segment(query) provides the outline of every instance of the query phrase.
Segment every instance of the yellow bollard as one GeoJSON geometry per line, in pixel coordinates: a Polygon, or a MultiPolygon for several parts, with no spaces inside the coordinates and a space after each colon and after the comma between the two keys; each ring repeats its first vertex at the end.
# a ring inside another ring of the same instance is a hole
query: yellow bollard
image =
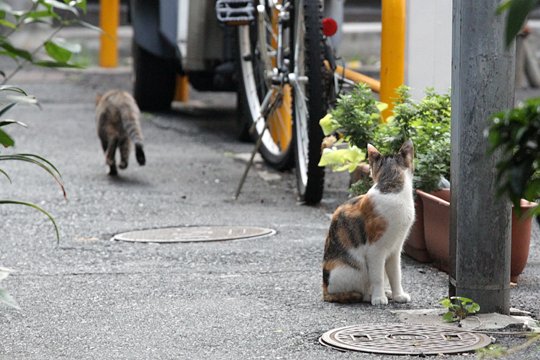
{"type": "Polygon", "coordinates": [[[187,102],[189,99],[189,83],[188,76],[186,75],[177,75],[176,80],[176,86],[174,100],[176,101],[183,102],[187,102]]]}
{"type": "Polygon", "coordinates": [[[381,44],[381,67],[380,100],[388,104],[388,108],[383,112],[383,120],[391,115],[392,103],[397,97],[395,90],[404,83],[405,34],[406,28],[406,0],[382,0],[382,21],[381,44]]]}
{"type": "Polygon", "coordinates": [[[117,67],[118,63],[118,47],[117,32],[119,21],[119,0],[100,0],[100,27],[103,32],[100,36],[100,43],[99,66],[108,68],[117,67]]]}

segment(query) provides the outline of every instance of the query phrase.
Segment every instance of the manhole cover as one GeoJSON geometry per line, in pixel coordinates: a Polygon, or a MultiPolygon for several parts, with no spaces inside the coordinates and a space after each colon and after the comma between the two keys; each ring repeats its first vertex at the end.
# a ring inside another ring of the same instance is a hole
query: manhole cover
{"type": "Polygon", "coordinates": [[[271,235],[275,234],[275,230],[265,228],[236,226],[188,226],[186,227],[176,227],[144,230],[122,233],[114,236],[113,239],[118,241],[141,242],[169,243],[184,242],[197,242],[220,241],[241,239],[252,238],[271,235]]]}
{"type": "Polygon", "coordinates": [[[377,325],[357,325],[339,328],[327,332],[320,337],[321,344],[340,350],[348,350],[384,354],[411,355],[430,355],[467,352],[482,348],[490,344],[492,340],[486,335],[464,331],[456,328],[424,325],[402,324],[381,324],[377,325]]]}

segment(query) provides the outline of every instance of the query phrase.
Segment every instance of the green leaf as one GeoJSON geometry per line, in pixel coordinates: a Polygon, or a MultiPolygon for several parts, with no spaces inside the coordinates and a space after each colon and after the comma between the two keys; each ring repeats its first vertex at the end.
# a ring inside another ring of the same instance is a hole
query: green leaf
{"type": "Polygon", "coordinates": [[[8,42],[4,40],[4,41],[0,43],[0,47],[7,51],[7,55],[14,57],[18,57],[31,62],[32,61],[32,57],[31,53],[23,49],[18,48],[14,46],[8,42]]]}
{"type": "Polygon", "coordinates": [[[62,38],[55,38],[54,41],[55,44],[72,53],[72,54],[81,52],[81,45],[77,43],[68,41],[62,38]]]}
{"type": "Polygon", "coordinates": [[[0,85],[0,91],[10,91],[19,93],[24,95],[28,95],[23,89],[15,86],[9,85],[0,85]]]}
{"type": "Polygon", "coordinates": [[[4,146],[5,147],[10,147],[14,145],[14,141],[7,133],[0,129],[0,144],[4,146]]]}
{"type": "Polygon", "coordinates": [[[351,172],[355,170],[358,165],[365,159],[365,153],[361,150],[355,146],[354,146],[343,149],[332,148],[330,149],[324,149],[320,159],[319,166],[327,166],[331,167],[333,171],[347,171],[351,172]]]}
{"type": "Polygon", "coordinates": [[[39,107],[37,99],[33,96],[25,95],[27,96],[19,95],[8,95],[6,98],[13,101],[17,103],[24,103],[34,105],[38,105],[38,107],[39,107]]]}
{"type": "Polygon", "coordinates": [[[467,305],[466,310],[471,314],[477,313],[480,309],[480,305],[476,303],[472,302],[474,303],[467,305]]]}
{"type": "Polygon", "coordinates": [[[4,19],[0,19],[0,25],[11,29],[15,29],[17,25],[9,21],[4,19]]]}
{"type": "Polygon", "coordinates": [[[0,169],[0,173],[4,175],[8,180],[11,184],[12,182],[11,177],[9,176],[7,172],[6,172],[2,169],[0,169]]]}
{"type": "Polygon", "coordinates": [[[442,306],[446,308],[450,308],[452,305],[452,303],[450,299],[449,298],[445,298],[439,301],[439,302],[442,306]]]}
{"type": "Polygon", "coordinates": [[[68,2],[69,6],[76,7],[82,10],[85,15],[87,11],[87,0],[73,0],[68,2]]]}
{"type": "Polygon", "coordinates": [[[0,288],[0,303],[2,303],[10,307],[12,307],[18,310],[20,310],[20,308],[18,304],[14,298],[4,289],[0,288]]]}
{"type": "Polygon", "coordinates": [[[451,300],[455,300],[459,302],[464,304],[468,303],[472,303],[473,301],[472,299],[464,297],[457,296],[453,296],[452,295],[451,300]]]}
{"type": "Polygon", "coordinates": [[[5,126],[12,124],[17,124],[23,127],[27,127],[27,125],[21,122],[13,120],[0,120],[0,127],[5,126]]]}
{"type": "Polygon", "coordinates": [[[54,219],[49,213],[42,208],[37,205],[31,203],[13,200],[0,200],[0,204],[11,204],[27,206],[35,209],[47,216],[52,223],[54,227],[55,233],[56,234],[57,244],[58,244],[60,239],[59,230],[55,220],[54,219]]]}
{"type": "Polygon", "coordinates": [[[84,68],[84,67],[78,64],[64,63],[53,61],[41,60],[43,61],[34,61],[33,64],[38,66],[52,68],[84,68]]]}
{"type": "Polygon", "coordinates": [[[51,6],[54,8],[69,11],[78,16],[78,12],[76,8],[74,7],[59,1],[55,0],[41,0],[39,1],[43,3],[51,6]]]}
{"type": "Polygon", "coordinates": [[[0,116],[1,116],[8,111],[18,103],[14,102],[12,103],[11,103],[7,105],[1,109],[0,110],[0,116]]]}
{"type": "Polygon", "coordinates": [[[55,14],[48,10],[39,10],[37,11],[32,11],[25,14],[24,23],[25,24],[27,24],[39,22],[50,24],[52,23],[52,18],[56,18],[55,14]]]}
{"type": "Polygon", "coordinates": [[[7,268],[1,267],[0,268],[0,282],[8,277],[12,270],[7,268]]]}
{"type": "MultiPolygon", "coordinates": [[[[19,307],[17,303],[13,297],[9,295],[6,290],[0,288],[0,303],[3,303],[14,308],[19,309],[19,307]]],[[[8,277],[11,272],[11,270],[9,269],[0,267],[0,282],[8,277]]]]}
{"type": "Polygon", "coordinates": [[[505,33],[505,45],[508,47],[522,29],[526,19],[528,15],[535,7],[538,3],[538,0],[512,0],[509,5],[503,4],[503,8],[508,8],[508,12],[505,33]]]}
{"type": "Polygon", "coordinates": [[[66,198],[66,192],[63,184],[61,175],[54,165],[44,158],[37,155],[31,154],[14,154],[12,155],[0,155],[0,161],[14,160],[18,161],[22,161],[31,163],[40,167],[52,176],[54,180],[58,183],[63,193],[64,198],[66,198]]]}
{"type": "Polygon", "coordinates": [[[82,26],[92,30],[96,31],[100,33],[103,33],[103,30],[100,28],[87,22],[79,20],[77,20],[74,22],[82,26]]]}
{"type": "Polygon", "coordinates": [[[72,52],[54,42],[55,41],[48,41],[44,43],[44,47],[48,55],[55,60],[60,63],[67,63],[70,59],[72,55],[72,52]]]}
{"type": "Polygon", "coordinates": [[[443,320],[447,322],[455,322],[457,320],[452,312],[448,312],[443,315],[443,320]]]}
{"type": "Polygon", "coordinates": [[[497,8],[496,13],[497,15],[501,15],[501,14],[509,9],[511,4],[513,0],[504,0],[497,8]]]}
{"type": "Polygon", "coordinates": [[[37,159],[42,162],[49,166],[56,174],[60,179],[62,178],[61,174],[59,171],[51,162],[44,158],[38,155],[26,153],[18,154],[18,155],[30,158],[34,158],[37,159]]]}
{"type": "Polygon", "coordinates": [[[381,112],[382,112],[388,108],[388,104],[381,102],[376,102],[376,106],[380,113],[381,112]]]}
{"type": "Polygon", "coordinates": [[[321,127],[325,136],[327,136],[333,133],[339,128],[339,124],[334,120],[331,114],[327,114],[318,122],[321,127]]]}

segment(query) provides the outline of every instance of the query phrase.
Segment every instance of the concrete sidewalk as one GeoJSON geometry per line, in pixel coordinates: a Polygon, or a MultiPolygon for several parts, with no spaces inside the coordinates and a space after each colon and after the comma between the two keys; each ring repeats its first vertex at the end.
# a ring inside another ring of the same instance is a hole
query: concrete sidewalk
{"type": "MultiPolygon", "coordinates": [[[[402,316],[393,311],[440,308],[437,302],[447,294],[447,276],[429,266],[403,257],[403,285],[413,298],[412,303],[373,307],[369,305],[336,305],[322,302],[320,264],[329,215],[338,204],[347,198],[346,181],[341,175],[329,174],[323,203],[315,208],[298,205],[295,199],[293,173],[276,173],[271,179],[260,174],[271,170],[260,164],[251,172],[239,201],[230,200],[245,165],[233,156],[249,152],[253,145],[236,142],[232,129],[234,111],[203,111],[194,116],[179,112],[144,115],[143,122],[148,163],[144,168],[132,164],[117,181],[107,177],[94,126],[94,93],[105,89],[130,87],[129,74],[92,74],[38,70],[27,72],[18,84],[40,98],[44,110],[20,107],[10,117],[29,123],[29,129],[13,129],[18,151],[38,153],[48,158],[63,172],[69,199],[64,201],[52,181],[38,169],[14,163],[7,168],[15,184],[0,188],[0,198],[17,198],[36,202],[52,212],[61,227],[62,239],[59,248],[55,247],[51,224],[40,214],[21,207],[1,206],[0,210],[4,223],[0,245],[0,264],[17,271],[1,284],[12,293],[22,307],[21,311],[1,308],[0,325],[3,329],[0,353],[2,359],[250,359],[254,358],[289,359],[392,359],[392,356],[343,353],[318,345],[318,337],[326,331],[346,325],[392,323],[399,322],[402,316]],[[130,230],[182,225],[231,225],[262,226],[278,230],[275,236],[259,239],[225,242],[158,245],[109,241],[113,234],[130,230]]],[[[538,299],[540,295],[540,248],[537,231],[531,246],[529,262],[517,286],[511,290],[511,305],[538,316],[538,299]]],[[[509,359],[538,359],[538,347],[528,347],[509,359]]],[[[511,335],[494,335],[501,344],[513,347],[525,339],[511,335]]],[[[202,100],[215,94],[197,94],[202,100]]]]}

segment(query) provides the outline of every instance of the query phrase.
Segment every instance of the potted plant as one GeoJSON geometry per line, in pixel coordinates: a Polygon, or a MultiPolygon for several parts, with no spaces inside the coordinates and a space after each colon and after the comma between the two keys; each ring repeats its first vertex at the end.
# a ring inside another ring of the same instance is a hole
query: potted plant
{"type": "MultiPolygon", "coordinates": [[[[511,246],[511,281],[515,283],[526,265],[529,252],[532,220],[532,215],[540,214],[540,207],[535,202],[540,196],[540,151],[538,145],[538,139],[540,135],[540,116],[538,112],[540,105],[540,99],[529,99],[514,109],[495,114],[490,120],[486,133],[490,145],[489,154],[499,149],[505,155],[497,165],[498,196],[504,195],[512,201],[513,205],[512,215],[511,246]]],[[[448,272],[449,244],[450,194],[429,194],[417,189],[424,208],[424,226],[426,245],[428,252],[434,261],[435,266],[448,272]]]]}
{"type": "MultiPolygon", "coordinates": [[[[449,272],[449,248],[450,226],[450,207],[449,192],[443,196],[431,194],[418,190],[417,191],[422,200],[424,209],[424,223],[429,225],[424,227],[425,234],[426,248],[432,259],[435,266],[441,270],[449,272]]],[[[512,215],[511,248],[511,282],[517,282],[518,277],[524,269],[527,262],[529,251],[532,218],[526,214],[513,210],[512,215]]],[[[522,199],[520,206],[522,210],[528,210],[534,208],[536,204],[522,199]]]]}
{"type": "MultiPolygon", "coordinates": [[[[365,160],[364,149],[368,141],[384,152],[393,153],[405,139],[412,139],[415,147],[415,163],[414,186],[417,190],[416,209],[416,220],[404,245],[404,251],[410,256],[421,262],[435,261],[436,266],[446,271],[448,262],[450,184],[448,180],[450,169],[450,140],[451,104],[449,93],[441,95],[428,88],[426,96],[418,102],[411,101],[407,87],[401,87],[398,91],[399,96],[394,107],[394,115],[384,122],[380,122],[380,112],[385,106],[375,101],[367,87],[359,86],[352,94],[342,97],[333,111],[320,122],[326,135],[333,134],[333,140],[325,144],[320,165],[329,166],[336,170],[348,170],[352,172],[365,160]],[[355,122],[355,117],[361,121],[355,122]]],[[[512,240],[513,244],[512,279],[515,281],[526,263],[530,238],[530,219],[519,218],[519,205],[529,208],[534,207],[534,203],[519,200],[514,215],[512,240]],[[520,255],[518,249],[524,250],[520,255]]],[[[527,157],[520,153],[520,159],[536,171],[532,177],[533,182],[522,184],[534,189],[528,191],[537,197],[540,186],[540,174],[538,163],[538,157],[533,154],[527,157]]],[[[537,139],[540,116],[534,121],[528,121],[527,130],[522,130],[521,136],[537,139]]],[[[352,193],[360,194],[371,187],[368,176],[359,176],[360,181],[351,186],[352,193]]],[[[493,141],[501,141],[501,137],[519,134],[515,129],[503,131],[499,126],[490,136],[493,141]]],[[[540,105],[540,98],[530,104],[528,114],[536,114],[536,110],[540,105]]],[[[515,158],[500,165],[500,169],[521,163],[515,158]]],[[[507,188],[511,186],[513,178],[501,177],[509,180],[503,183],[507,188]]],[[[494,121],[498,124],[507,124],[508,121],[494,121]]],[[[515,149],[510,143],[509,149],[515,149]]],[[[510,113],[505,117],[513,117],[510,113]]]]}
{"type": "MultiPolygon", "coordinates": [[[[358,85],[353,92],[340,98],[335,109],[321,121],[323,132],[336,140],[325,143],[320,165],[329,166],[335,171],[348,170],[355,174],[351,192],[356,195],[365,192],[371,185],[369,177],[364,175],[366,166],[357,167],[365,160],[364,150],[368,142],[372,142],[381,151],[389,153],[395,152],[406,139],[412,139],[415,147],[415,162],[414,187],[423,189],[428,192],[438,191],[442,188],[448,187],[448,182],[443,180],[449,177],[450,158],[450,98],[448,94],[440,95],[428,88],[426,95],[420,102],[414,102],[409,95],[409,89],[403,86],[398,89],[398,98],[394,105],[394,115],[381,122],[380,112],[387,106],[374,100],[372,93],[367,86],[358,85]]],[[[425,245],[422,202],[416,198],[415,204],[416,212],[416,220],[404,245],[404,250],[408,255],[421,262],[429,262],[430,258],[425,245]]],[[[441,194],[446,193],[450,190],[446,189],[441,194]]]]}

